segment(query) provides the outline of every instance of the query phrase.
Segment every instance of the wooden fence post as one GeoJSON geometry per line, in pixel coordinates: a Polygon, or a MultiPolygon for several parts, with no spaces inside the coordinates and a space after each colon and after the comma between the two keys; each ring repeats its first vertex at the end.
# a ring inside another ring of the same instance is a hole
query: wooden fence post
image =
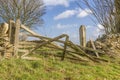
{"type": "Polygon", "coordinates": [[[80,44],[81,46],[86,47],[86,29],[84,25],[81,25],[79,31],[80,40],[80,44]]]}
{"type": "Polygon", "coordinates": [[[1,27],[2,29],[1,33],[5,36],[8,36],[6,35],[8,31],[8,27],[9,28],[7,23],[2,23],[1,27]]]}
{"type": "Polygon", "coordinates": [[[0,35],[3,39],[2,43],[4,44],[2,46],[4,49],[1,55],[5,57],[7,51],[6,47],[9,43],[8,40],[9,40],[7,32],[8,32],[8,28],[9,28],[7,23],[2,23],[1,26],[1,34],[0,35]]]}
{"type": "Polygon", "coordinates": [[[18,52],[19,42],[19,35],[21,23],[19,19],[17,19],[15,25],[15,33],[14,46],[14,56],[18,57],[16,56],[18,56],[18,52]]]}
{"type": "Polygon", "coordinates": [[[15,22],[14,24],[12,20],[10,20],[9,23],[9,32],[8,36],[9,38],[10,44],[14,44],[15,34],[15,22]]]}

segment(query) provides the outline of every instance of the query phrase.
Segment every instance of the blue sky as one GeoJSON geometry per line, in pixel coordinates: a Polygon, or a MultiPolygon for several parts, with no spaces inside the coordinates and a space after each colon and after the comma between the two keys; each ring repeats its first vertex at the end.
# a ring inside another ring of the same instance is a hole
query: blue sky
{"type": "Polygon", "coordinates": [[[46,6],[46,13],[43,17],[44,21],[44,25],[43,23],[42,27],[39,28],[35,31],[45,36],[51,37],[55,37],[61,34],[68,34],[70,36],[70,40],[74,42],[75,43],[79,43],[79,29],[80,25],[85,25],[87,30],[87,39],[88,41],[91,37],[91,39],[95,39],[100,33],[101,35],[101,29],[103,29],[103,27],[98,23],[96,24],[91,20],[90,15],[92,18],[92,13],[88,8],[84,8],[83,10],[79,8],[79,7],[75,2],[75,0],[44,0],[44,2],[46,6]]]}

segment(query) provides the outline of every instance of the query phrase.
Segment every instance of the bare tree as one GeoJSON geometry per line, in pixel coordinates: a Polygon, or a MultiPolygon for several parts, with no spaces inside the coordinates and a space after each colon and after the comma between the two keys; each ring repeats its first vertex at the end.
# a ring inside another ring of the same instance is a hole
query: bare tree
{"type": "Polygon", "coordinates": [[[45,12],[45,7],[42,0],[0,0],[0,19],[3,21],[7,22],[11,19],[15,21],[19,18],[21,20],[22,24],[27,25],[25,26],[33,27],[35,23],[36,24],[42,24],[43,22],[43,21],[41,17],[45,12]]]}
{"type": "Polygon", "coordinates": [[[117,32],[120,33],[120,0],[114,0],[116,12],[115,11],[115,16],[116,24],[117,32]]]}
{"type": "Polygon", "coordinates": [[[120,25],[119,27],[120,23],[120,1],[118,0],[78,0],[78,2],[77,2],[80,7],[83,8],[83,6],[85,6],[91,10],[92,12],[92,13],[96,19],[100,24],[104,26],[106,34],[115,33],[120,33],[120,25]]]}

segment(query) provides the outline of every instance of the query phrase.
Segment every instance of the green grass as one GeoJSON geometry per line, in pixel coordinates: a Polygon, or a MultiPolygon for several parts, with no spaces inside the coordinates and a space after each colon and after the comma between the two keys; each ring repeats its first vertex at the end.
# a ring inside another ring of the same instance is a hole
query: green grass
{"type": "Polygon", "coordinates": [[[43,60],[35,61],[31,61],[19,59],[14,59],[4,60],[0,61],[0,80],[120,80],[120,64],[116,63],[90,63],[78,62],[71,60],[66,59],[63,61],[60,60],[60,58],[57,58],[53,56],[47,56],[47,57],[42,55],[36,54],[43,60]]]}

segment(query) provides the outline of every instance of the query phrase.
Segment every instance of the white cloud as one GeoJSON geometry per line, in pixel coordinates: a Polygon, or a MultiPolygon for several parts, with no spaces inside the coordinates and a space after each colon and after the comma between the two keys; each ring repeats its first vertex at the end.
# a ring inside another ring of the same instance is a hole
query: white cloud
{"type": "Polygon", "coordinates": [[[97,24],[95,28],[93,24],[93,26],[90,25],[86,26],[87,31],[88,39],[91,38],[96,39],[96,38],[104,33],[104,27],[102,25],[98,24],[97,24]]]}
{"type": "Polygon", "coordinates": [[[74,28],[78,26],[77,24],[65,24],[67,25],[61,24],[60,23],[56,25],[56,28],[59,29],[71,28],[74,27],[74,28]]]}
{"type": "Polygon", "coordinates": [[[95,28],[94,33],[93,31],[93,36],[96,38],[102,34],[103,34],[99,28],[95,28]]]}
{"type": "Polygon", "coordinates": [[[83,11],[82,13],[81,11],[81,13],[76,16],[80,18],[87,16],[88,14],[87,13],[83,11]]]}
{"type": "Polygon", "coordinates": [[[91,13],[93,13],[88,9],[83,10],[76,8],[78,9],[72,10],[67,10],[61,13],[54,17],[54,21],[55,20],[63,19],[71,17],[75,15],[78,17],[76,18],[82,18],[87,16],[91,13]]]}
{"type": "Polygon", "coordinates": [[[100,35],[104,34],[104,28],[101,24],[97,24],[97,27],[95,31],[93,32],[95,33],[94,36],[98,37],[100,35]]]}
{"type": "Polygon", "coordinates": [[[97,25],[99,29],[104,30],[104,26],[103,26],[100,24],[97,25]]]}
{"type": "Polygon", "coordinates": [[[61,24],[57,24],[57,26],[55,26],[59,29],[62,29],[66,27],[66,26],[61,24]]]}
{"type": "Polygon", "coordinates": [[[69,6],[69,2],[72,0],[44,0],[45,5],[48,6],[54,6],[61,5],[67,7],[69,6]]]}
{"type": "Polygon", "coordinates": [[[63,18],[68,18],[76,14],[76,10],[65,10],[67,11],[63,12],[60,14],[54,17],[54,20],[65,19],[63,18]]]}
{"type": "Polygon", "coordinates": [[[85,29],[88,29],[94,27],[89,25],[85,27],[87,28],[85,29]]]}
{"type": "Polygon", "coordinates": [[[98,27],[96,30],[96,33],[100,33],[101,31],[98,27]]]}
{"type": "Polygon", "coordinates": [[[97,24],[97,28],[95,28],[94,35],[96,37],[97,37],[102,34],[104,33],[104,28],[101,24],[97,24]]]}
{"type": "Polygon", "coordinates": [[[59,29],[71,28],[74,27],[74,28],[78,26],[77,24],[60,24],[60,23],[56,25],[56,28],[59,29]]]}
{"type": "Polygon", "coordinates": [[[92,13],[92,11],[88,9],[84,9],[84,10],[79,9],[79,11],[77,15],[78,18],[82,18],[87,16],[92,13]]]}

